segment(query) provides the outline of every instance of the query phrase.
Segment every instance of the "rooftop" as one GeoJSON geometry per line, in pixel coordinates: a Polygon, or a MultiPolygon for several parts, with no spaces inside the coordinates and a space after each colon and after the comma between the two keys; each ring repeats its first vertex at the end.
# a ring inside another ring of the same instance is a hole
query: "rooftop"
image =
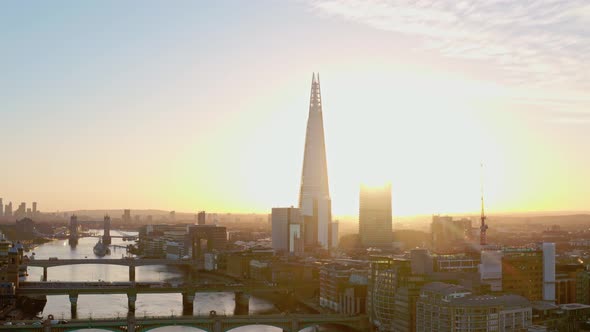
{"type": "Polygon", "coordinates": [[[515,307],[522,307],[531,306],[530,302],[525,298],[519,295],[502,295],[498,296],[490,295],[473,295],[454,299],[451,300],[453,304],[459,305],[472,306],[492,306],[515,307]]]}
{"type": "Polygon", "coordinates": [[[456,293],[471,293],[467,288],[457,285],[440,282],[432,282],[427,284],[422,287],[422,291],[434,292],[443,295],[448,295],[456,293]]]}

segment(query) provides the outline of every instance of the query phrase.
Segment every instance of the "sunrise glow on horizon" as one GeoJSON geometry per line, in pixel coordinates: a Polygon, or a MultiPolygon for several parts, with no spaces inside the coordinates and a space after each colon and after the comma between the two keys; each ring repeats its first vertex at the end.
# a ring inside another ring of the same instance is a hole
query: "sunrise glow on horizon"
{"type": "Polygon", "coordinates": [[[298,205],[312,72],[320,72],[328,172],[333,215],[358,215],[360,184],[392,184],[393,216],[479,212],[481,175],[488,212],[585,211],[590,193],[590,135],[590,67],[586,58],[590,52],[590,6],[582,1],[565,2],[561,8],[536,5],[498,10],[494,7],[445,0],[417,9],[402,1],[390,6],[380,1],[323,1],[271,2],[219,2],[207,5],[185,1],[173,7],[161,2],[69,2],[58,11],[56,3],[39,3],[32,9],[23,4],[5,4],[0,16],[3,50],[0,56],[0,136],[2,140],[0,195],[6,202],[37,201],[42,211],[89,209],[157,209],[190,212],[199,211],[269,213],[272,207],[298,205]],[[530,16],[521,19],[521,10],[530,16]]]}

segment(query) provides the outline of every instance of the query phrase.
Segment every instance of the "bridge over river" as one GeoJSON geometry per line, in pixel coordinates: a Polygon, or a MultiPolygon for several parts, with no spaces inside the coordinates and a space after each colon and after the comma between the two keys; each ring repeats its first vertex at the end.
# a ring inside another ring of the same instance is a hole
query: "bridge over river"
{"type": "Polygon", "coordinates": [[[21,325],[2,326],[3,331],[44,332],[64,332],[90,328],[107,330],[119,332],[144,332],[156,328],[168,326],[188,326],[198,328],[210,332],[226,332],[238,327],[250,325],[265,325],[278,327],[286,332],[296,332],[308,327],[326,325],[336,325],[344,331],[369,331],[369,322],[367,316],[363,315],[355,316],[349,316],[338,314],[297,314],[275,315],[245,315],[221,316],[212,314],[207,316],[191,316],[142,318],[131,316],[125,321],[112,319],[104,320],[72,320],[65,324],[56,324],[47,320],[40,325],[34,321],[13,322],[17,324],[25,324],[21,325]]]}
{"type": "Polygon", "coordinates": [[[182,294],[183,308],[183,312],[192,312],[195,294],[199,292],[234,292],[236,307],[241,311],[247,312],[249,307],[249,300],[251,292],[281,292],[286,296],[290,294],[289,289],[275,286],[269,286],[264,283],[234,283],[230,284],[216,283],[191,283],[175,284],[156,282],[21,282],[17,291],[17,295],[69,295],[72,313],[76,312],[77,308],[78,296],[82,294],[126,294],[128,298],[128,308],[131,313],[135,310],[135,303],[139,294],[178,293],[182,294]]]}
{"type": "Polygon", "coordinates": [[[154,259],[138,259],[134,258],[112,259],[95,259],[36,259],[25,262],[28,267],[43,267],[43,281],[47,281],[48,272],[48,268],[51,267],[71,265],[92,264],[103,264],[110,265],[129,266],[129,281],[135,281],[135,266],[162,265],[185,266],[192,266],[196,263],[191,260],[154,259]]]}

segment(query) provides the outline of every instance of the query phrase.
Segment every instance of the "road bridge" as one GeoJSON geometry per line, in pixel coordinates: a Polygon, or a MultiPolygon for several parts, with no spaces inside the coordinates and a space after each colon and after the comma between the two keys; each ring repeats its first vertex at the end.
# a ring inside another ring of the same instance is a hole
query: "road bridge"
{"type": "Polygon", "coordinates": [[[35,321],[21,321],[26,325],[19,325],[3,326],[3,331],[44,332],[65,332],[88,328],[101,329],[119,332],[145,332],[156,328],[170,326],[185,326],[194,327],[209,332],[226,332],[238,327],[252,325],[260,325],[275,326],[286,332],[297,332],[307,327],[327,325],[338,326],[340,330],[359,331],[369,331],[370,324],[366,315],[352,316],[337,314],[288,314],[286,315],[246,315],[224,316],[217,315],[143,318],[130,316],[127,320],[108,319],[100,320],[72,320],[65,324],[52,324],[48,320],[41,325],[33,325],[35,321]]]}
{"type": "Polygon", "coordinates": [[[84,294],[126,294],[128,298],[128,308],[131,313],[135,310],[135,303],[139,294],[178,293],[182,294],[183,311],[192,313],[195,294],[201,292],[234,292],[235,296],[236,311],[247,312],[249,308],[249,300],[251,292],[280,292],[285,294],[286,296],[290,294],[289,289],[273,286],[269,286],[263,283],[249,283],[245,284],[241,283],[228,284],[218,283],[192,283],[178,284],[174,285],[169,283],[152,282],[39,282],[21,282],[17,291],[17,295],[69,295],[72,313],[76,312],[77,308],[78,296],[84,294]]]}
{"type": "Polygon", "coordinates": [[[70,265],[91,264],[103,264],[112,265],[129,266],[129,281],[135,281],[135,266],[162,265],[185,266],[191,266],[195,263],[191,260],[181,260],[159,259],[136,259],[132,258],[114,259],[94,259],[36,259],[25,262],[28,267],[43,267],[43,281],[47,281],[48,273],[47,269],[50,267],[70,265]]]}

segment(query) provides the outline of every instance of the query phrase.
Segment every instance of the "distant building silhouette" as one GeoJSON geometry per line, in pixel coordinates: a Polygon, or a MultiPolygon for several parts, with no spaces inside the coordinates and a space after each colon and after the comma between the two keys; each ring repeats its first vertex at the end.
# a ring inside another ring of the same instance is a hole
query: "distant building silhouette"
{"type": "Polygon", "coordinates": [[[387,184],[381,187],[371,187],[362,185],[360,189],[359,220],[359,232],[361,244],[365,247],[392,248],[392,216],[391,193],[391,185],[387,184]]]}
{"type": "Polygon", "coordinates": [[[8,217],[12,217],[13,215],[12,206],[12,202],[9,202],[5,207],[4,216],[8,217]]]}
{"type": "Polygon", "coordinates": [[[4,215],[4,209],[3,200],[4,199],[0,198],[0,217],[3,217],[4,215]]]}
{"type": "Polygon", "coordinates": [[[328,181],[326,153],[324,134],[321,96],[319,75],[313,74],[306,137],[299,201],[299,205],[304,221],[304,237],[306,246],[319,246],[325,249],[331,248],[331,204],[328,181]]]}
{"type": "Polygon", "coordinates": [[[15,217],[18,218],[22,218],[26,216],[26,204],[25,202],[21,202],[18,208],[14,213],[15,217]]]}
{"type": "Polygon", "coordinates": [[[130,224],[132,219],[131,218],[131,210],[129,209],[125,209],[122,216],[122,222],[125,224],[130,224]]]}
{"type": "Polygon", "coordinates": [[[110,245],[112,241],[111,240],[110,230],[111,228],[111,220],[109,216],[107,215],[105,215],[103,224],[104,230],[102,239],[102,243],[106,245],[110,245]]]}
{"type": "Polygon", "coordinates": [[[449,216],[441,216],[435,215],[432,217],[431,230],[431,238],[433,250],[438,253],[448,253],[463,252],[466,245],[472,236],[472,220],[464,218],[456,220],[449,216]]]}
{"type": "Polygon", "coordinates": [[[200,211],[197,216],[197,221],[198,225],[205,225],[206,221],[206,212],[204,211],[200,211]]]}

